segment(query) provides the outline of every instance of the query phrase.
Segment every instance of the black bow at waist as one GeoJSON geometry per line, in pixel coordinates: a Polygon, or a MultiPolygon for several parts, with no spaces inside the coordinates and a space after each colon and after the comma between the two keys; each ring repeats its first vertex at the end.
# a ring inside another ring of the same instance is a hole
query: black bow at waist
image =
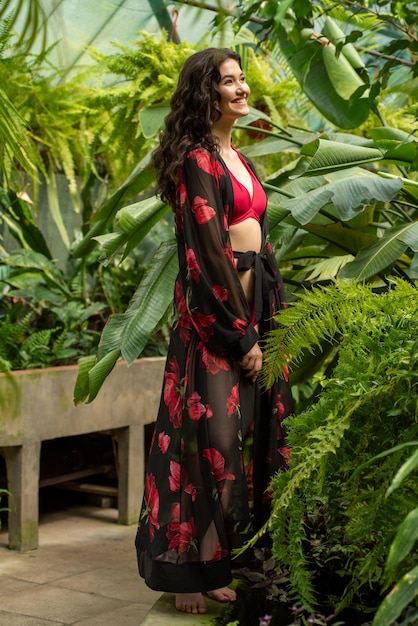
{"type": "Polygon", "coordinates": [[[254,313],[255,323],[257,323],[263,318],[263,310],[270,311],[271,303],[270,293],[279,283],[279,274],[268,253],[264,250],[259,253],[254,251],[240,252],[233,251],[234,256],[237,260],[236,268],[238,272],[246,271],[250,269],[254,269],[254,313]]]}

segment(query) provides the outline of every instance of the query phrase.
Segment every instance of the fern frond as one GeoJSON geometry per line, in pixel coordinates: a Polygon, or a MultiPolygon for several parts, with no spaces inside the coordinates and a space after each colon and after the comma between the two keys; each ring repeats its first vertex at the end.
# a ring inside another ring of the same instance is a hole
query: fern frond
{"type": "MultiPolygon", "coordinates": [[[[364,331],[378,313],[390,306],[391,292],[376,295],[369,286],[358,284],[348,281],[338,281],[330,286],[325,287],[319,286],[301,293],[296,301],[289,304],[288,308],[280,311],[276,318],[279,328],[271,332],[266,341],[264,352],[265,367],[262,376],[262,383],[268,387],[282,374],[285,367],[293,369],[299,364],[305,350],[313,354],[315,348],[322,349],[323,342],[334,343],[337,337],[345,335],[353,330],[353,319],[359,331],[364,331]]],[[[396,302],[410,301],[412,297],[418,304],[417,289],[404,281],[394,281],[393,285],[396,292],[396,302]]]]}

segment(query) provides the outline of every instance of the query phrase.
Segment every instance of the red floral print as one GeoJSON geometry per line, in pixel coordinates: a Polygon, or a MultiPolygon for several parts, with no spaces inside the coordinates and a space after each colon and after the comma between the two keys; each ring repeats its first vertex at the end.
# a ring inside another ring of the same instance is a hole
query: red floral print
{"type": "Polygon", "coordinates": [[[199,420],[201,416],[205,413],[205,407],[200,401],[201,397],[195,390],[190,396],[187,401],[188,408],[188,412],[190,419],[195,420],[199,420]]]}
{"type": "Polygon", "coordinates": [[[197,527],[192,516],[189,521],[182,522],[174,521],[169,524],[168,523],[166,536],[169,541],[168,549],[171,550],[178,549],[178,553],[181,554],[190,550],[191,548],[195,553],[197,550],[196,545],[197,531],[197,527]]]}
{"type": "Polygon", "coordinates": [[[228,416],[230,417],[237,413],[239,409],[239,384],[237,383],[238,384],[234,385],[231,391],[231,395],[228,397],[226,407],[227,405],[228,412],[228,416]]]}
{"type": "Polygon", "coordinates": [[[216,216],[215,210],[207,204],[207,200],[197,195],[193,200],[192,211],[195,216],[196,220],[198,224],[205,224],[216,216]]]}
{"type": "Polygon", "coordinates": [[[280,392],[277,396],[277,400],[276,405],[277,409],[277,413],[280,419],[282,418],[285,413],[285,407],[282,401],[281,395],[280,392]]]}
{"type": "Polygon", "coordinates": [[[183,205],[186,200],[187,196],[187,191],[185,186],[183,182],[181,182],[178,187],[179,203],[181,205],[183,205]]]}
{"type": "Polygon", "coordinates": [[[245,334],[248,327],[248,324],[245,320],[237,318],[238,319],[235,319],[233,323],[233,327],[237,329],[243,335],[245,334]]]}
{"type": "Polygon", "coordinates": [[[197,527],[194,521],[193,516],[188,522],[184,522],[180,523],[179,530],[179,542],[178,549],[179,555],[192,549],[195,553],[197,551],[196,546],[197,531],[197,527]]]}
{"type": "Polygon", "coordinates": [[[167,452],[170,442],[171,439],[169,435],[166,435],[164,431],[158,434],[158,445],[163,454],[167,452]]]}
{"type": "Polygon", "coordinates": [[[222,302],[224,302],[228,300],[228,291],[227,289],[216,284],[212,288],[212,290],[215,296],[222,302]]]}
{"type": "MultiPolygon", "coordinates": [[[[234,534],[234,545],[240,546],[267,518],[270,509],[265,492],[269,478],[286,467],[285,460],[288,456],[284,427],[282,434],[280,423],[292,410],[289,385],[281,378],[266,391],[240,375],[240,345],[247,346],[255,334],[250,322],[248,305],[237,275],[228,222],[233,210],[233,197],[226,172],[216,154],[210,154],[201,147],[190,152],[179,172],[179,181],[174,214],[178,251],[178,275],[175,282],[175,312],[153,447],[149,455],[143,506],[138,532],[138,563],[140,572],[149,582],[174,592],[196,586],[196,570],[203,575],[211,562],[219,572],[221,584],[228,584],[230,574],[229,535],[234,534]],[[253,483],[253,469],[260,469],[257,482],[253,483]],[[266,437],[253,436],[261,428],[266,437]],[[178,575],[172,573],[177,562],[178,575]],[[253,518],[255,509],[261,514],[253,518]]],[[[275,259],[268,244],[268,218],[266,214],[260,219],[262,264],[253,268],[262,283],[268,263],[278,282],[262,295],[261,339],[277,325],[274,313],[285,307],[280,275],[275,269],[275,259]]]]}
{"type": "Polygon", "coordinates": [[[178,547],[180,539],[179,528],[180,530],[180,523],[177,518],[171,522],[167,525],[167,529],[166,536],[169,541],[168,550],[176,550],[178,547]]]}
{"type": "Polygon", "coordinates": [[[197,261],[196,256],[194,252],[191,248],[186,248],[186,255],[187,265],[190,272],[192,279],[196,282],[200,282],[200,277],[201,271],[197,261]]]}
{"type": "Polygon", "coordinates": [[[159,529],[160,525],[158,521],[159,505],[159,496],[156,485],[155,478],[154,474],[148,474],[146,478],[145,487],[145,499],[147,507],[146,512],[148,517],[149,533],[152,540],[155,535],[155,529],[159,529]]]}
{"type": "Polygon", "coordinates": [[[196,500],[196,490],[192,483],[189,483],[184,489],[184,491],[190,495],[193,502],[196,500]]]}
{"type": "Polygon", "coordinates": [[[285,446],[281,447],[278,450],[280,454],[283,458],[286,464],[288,464],[290,460],[291,450],[289,447],[285,446]]]}
{"type": "Polygon", "coordinates": [[[180,390],[180,372],[176,357],[173,357],[170,361],[168,371],[165,372],[165,383],[163,393],[164,401],[168,408],[169,416],[170,420],[175,428],[180,428],[182,421],[182,398],[180,390]]]}
{"type": "Polygon", "coordinates": [[[195,327],[201,340],[207,343],[209,337],[213,335],[214,331],[213,329],[213,325],[216,319],[214,315],[207,315],[199,312],[195,312],[193,316],[195,327]]]}
{"type": "Polygon", "coordinates": [[[194,159],[197,161],[198,167],[207,173],[213,176],[225,176],[225,172],[222,166],[218,161],[211,158],[209,154],[201,150],[195,150],[188,155],[189,157],[194,159]]]}
{"type": "Polygon", "coordinates": [[[229,556],[229,551],[226,549],[222,549],[220,544],[221,543],[217,542],[214,547],[214,549],[211,560],[216,561],[220,560],[229,556]]]}
{"type": "Polygon", "coordinates": [[[210,461],[216,483],[225,480],[234,480],[235,478],[234,474],[225,471],[225,459],[219,451],[214,448],[208,448],[203,451],[202,456],[210,461]]]}
{"type": "Polygon", "coordinates": [[[174,461],[170,461],[170,472],[169,481],[170,491],[174,492],[178,492],[180,490],[181,474],[181,468],[180,463],[174,461]]]}
{"type": "Polygon", "coordinates": [[[215,375],[221,371],[221,370],[226,371],[230,370],[230,366],[226,360],[219,355],[216,354],[206,348],[205,344],[202,341],[198,346],[198,350],[201,354],[202,361],[205,367],[206,372],[215,375]]]}

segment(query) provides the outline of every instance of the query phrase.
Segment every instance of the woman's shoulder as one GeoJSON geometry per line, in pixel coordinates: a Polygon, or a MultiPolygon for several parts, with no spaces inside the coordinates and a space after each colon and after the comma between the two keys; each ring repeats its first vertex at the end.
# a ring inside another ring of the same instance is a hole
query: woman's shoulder
{"type": "Polygon", "coordinates": [[[209,151],[208,149],[202,146],[195,146],[186,153],[186,162],[192,162],[200,169],[212,175],[224,175],[225,171],[217,154],[209,151]]]}

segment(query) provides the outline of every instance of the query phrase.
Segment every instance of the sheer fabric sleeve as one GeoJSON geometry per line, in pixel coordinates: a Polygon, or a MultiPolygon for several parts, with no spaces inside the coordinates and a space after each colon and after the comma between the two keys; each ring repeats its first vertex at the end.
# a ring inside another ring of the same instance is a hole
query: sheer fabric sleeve
{"type": "Polygon", "coordinates": [[[197,149],[187,154],[178,191],[178,204],[176,212],[176,229],[179,245],[180,275],[188,309],[193,324],[200,338],[209,349],[217,353],[230,352],[234,358],[239,359],[246,354],[257,341],[259,336],[250,322],[250,311],[235,268],[233,254],[228,233],[227,200],[221,194],[221,182],[226,173],[220,162],[203,149],[197,149]]]}

